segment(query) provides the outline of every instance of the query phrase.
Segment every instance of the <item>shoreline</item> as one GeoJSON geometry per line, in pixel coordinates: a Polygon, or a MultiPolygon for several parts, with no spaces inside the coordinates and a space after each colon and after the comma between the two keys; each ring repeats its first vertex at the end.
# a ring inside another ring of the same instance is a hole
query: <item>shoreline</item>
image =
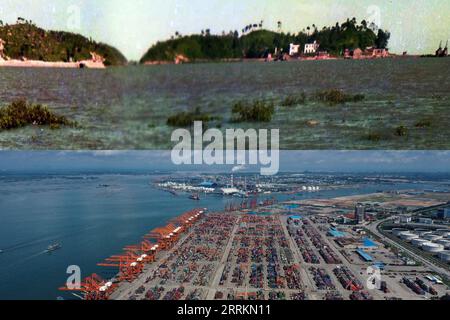
{"type": "Polygon", "coordinates": [[[67,62],[59,61],[53,62],[37,60],[22,60],[12,59],[10,60],[0,60],[0,67],[25,68],[52,68],[75,69],[81,69],[85,68],[92,69],[106,69],[106,66],[101,62],[96,62],[88,60],[81,61],[77,62],[67,62]]]}
{"type": "Polygon", "coordinates": [[[292,57],[285,60],[273,60],[269,61],[264,58],[241,58],[219,59],[210,60],[206,59],[201,59],[189,61],[178,63],[174,61],[167,61],[161,60],[151,61],[147,61],[143,63],[139,63],[138,65],[147,66],[172,65],[192,64],[213,63],[236,63],[240,62],[244,63],[259,62],[265,63],[288,62],[294,62],[317,61],[341,61],[346,60],[355,61],[378,60],[403,59],[431,58],[434,57],[429,57],[418,55],[391,55],[387,57],[366,57],[354,59],[353,58],[337,57],[333,56],[327,57],[308,57],[294,58],[292,57]]]}

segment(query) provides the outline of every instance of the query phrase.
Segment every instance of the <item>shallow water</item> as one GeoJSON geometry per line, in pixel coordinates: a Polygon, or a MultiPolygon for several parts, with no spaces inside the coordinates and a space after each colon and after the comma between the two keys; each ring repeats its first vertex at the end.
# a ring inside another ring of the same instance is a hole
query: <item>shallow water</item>
{"type": "Polygon", "coordinates": [[[126,67],[103,70],[50,69],[0,69],[0,104],[5,104],[17,98],[26,98],[31,101],[43,103],[74,120],[78,121],[81,127],[76,129],[66,128],[51,131],[47,128],[29,127],[0,133],[0,148],[15,149],[156,149],[171,148],[170,136],[173,128],[166,126],[167,117],[179,111],[192,110],[199,106],[202,111],[221,117],[221,129],[235,127],[280,128],[281,148],[302,150],[307,149],[449,149],[450,133],[449,129],[450,77],[449,73],[450,59],[418,58],[361,61],[319,61],[276,63],[212,63],[200,64],[126,67]],[[289,95],[305,92],[311,97],[316,91],[338,88],[348,93],[366,95],[366,101],[337,106],[331,106],[309,100],[306,104],[290,107],[277,107],[276,115],[270,124],[236,124],[230,123],[232,105],[237,101],[261,98],[280,101],[289,95]],[[395,136],[395,128],[401,125],[409,127],[409,135],[405,137],[395,136]],[[379,141],[371,141],[366,138],[369,133],[386,133],[388,137],[379,141]],[[431,119],[432,128],[416,128],[414,124],[425,118],[431,119]],[[319,121],[317,126],[307,126],[309,120],[319,121]]]}

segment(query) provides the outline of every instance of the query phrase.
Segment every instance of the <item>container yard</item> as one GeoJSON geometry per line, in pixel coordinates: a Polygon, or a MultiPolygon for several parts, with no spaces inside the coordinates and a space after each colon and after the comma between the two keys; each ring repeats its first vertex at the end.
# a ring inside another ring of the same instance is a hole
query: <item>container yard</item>
{"type": "MultiPolygon", "coordinates": [[[[169,221],[167,225],[153,230],[143,236],[141,243],[124,247],[123,253],[110,257],[99,263],[101,267],[117,270],[117,276],[107,280],[95,275],[88,277],[77,291],[87,300],[256,300],[340,300],[429,299],[450,292],[443,282],[433,282],[438,276],[424,265],[409,265],[400,253],[387,247],[378,239],[369,237],[363,228],[335,224],[332,212],[306,206],[293,206],[274,202],[259,208],[228,210],[224,212],[210,213],[205,209],[196,209],[169,221]],[[376,283],[369,270],[378,270],[380,277],[376,283]]],[[[425,239],[438,234],[420,229],[394,228],[392,234],[413,246],[438,254],[442,260],[449,261],[448,252],[444,250],[447,243],[440,237],[435,239],[438,243],[425,239]]]]}

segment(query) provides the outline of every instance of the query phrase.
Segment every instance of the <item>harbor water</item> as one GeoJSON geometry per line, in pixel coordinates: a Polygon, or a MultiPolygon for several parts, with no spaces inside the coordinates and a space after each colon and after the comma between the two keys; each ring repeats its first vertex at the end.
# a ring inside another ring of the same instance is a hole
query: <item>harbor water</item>
{"type": "Polygon", "coordinates": [[[170,140],[173,128],[167,125],[167,118],[180,112],[191,112],[198,109],[220,119],[212,125],[222,128],[280,128],[280,147],[285,150],[339,149],[358,150],[414,149],[423,150],[448,149],[450,138],[448,129],[450,92],[449,59],[419,58],[400,58],[375,60],[300,61],[273,63],[250,62],[118,67],[104,70],[1,68],[0,73],[0,105],[3,106],[17,99],[23,98],[36,103],[42,103],[79,124],[77,128],[62,128],[54,131],[44,127],[32,126],[0,133],[0,148],[12,149],[73,150],[87,150],[169,149],[174,146],[170,140]],[[274,100],[276,105],[276,111],[271,123],[233,123],[231,109],[236,102],[250,102],[256,99],[274,100]],[[317,91],[340,89],[346,93],[364,95],[364,101],[332,106],[314,100],[317,91]],[[303,92],[307,97],[306,103],[285,107],[281,106],[283,100],[290,96],[300,97],[303,92]],[[400,126],[408,127],[408,137],[395,135],[395,129],[400,126]],[[368,139],[369,134],[381,134],[381,138],[368,139]]]}

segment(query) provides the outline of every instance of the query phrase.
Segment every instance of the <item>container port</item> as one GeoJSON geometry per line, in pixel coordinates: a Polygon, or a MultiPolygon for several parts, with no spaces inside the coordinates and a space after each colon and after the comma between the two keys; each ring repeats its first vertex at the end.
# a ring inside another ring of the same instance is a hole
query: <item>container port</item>
{"type": "MultiPolygon", "coordinates": [[[[140,243],[124,247],[122,253],[107,258],[97,265],[116,271],[116,276],[106,280],[95,274],[85,279],[80,288],[72,289],[64,287],[60,290],[70,291],[87,300],[319,300],[428,299],[449,293],[446,284],[441,281],[443,275],[427,265],[420,264],[405,252],[386,245],[385,239],[376,235],[377,220],[360,223],[347,224],[340,222],[345,207],[350,212],[355,199],[337,198],[328,200],[327,205],[318,205],[318,201],[286,202],[280,203],[270,200],[255,204],[254,200],[244,200],[248,205],[227,206],[223,212],[209,212],[205,209],[195,209],[171,220],[164,226],[156,228],[144,235],[140,243]],[[369,277],[368,269],[378,270],[380,277],[377,282],[369,277]]],[[[388,232],[390,236],[422,252],[432,254],[442,262],[450,260],[442,234],[446,235],[447,229],[433,230],[422,228],[394,225],[388,232]]]]}

